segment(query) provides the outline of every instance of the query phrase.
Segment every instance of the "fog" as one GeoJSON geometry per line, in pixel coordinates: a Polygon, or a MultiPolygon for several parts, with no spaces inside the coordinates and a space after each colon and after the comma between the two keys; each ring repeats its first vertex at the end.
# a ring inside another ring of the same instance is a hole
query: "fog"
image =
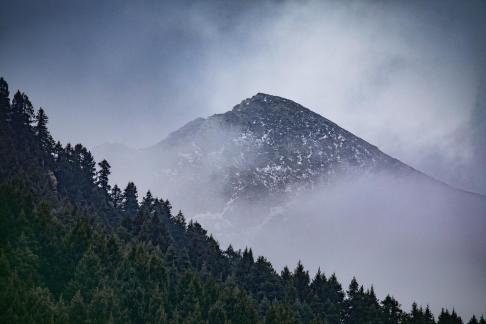
{"type": "MultiPolygon", "coordinates": [[[[313,273],[319,268],[329,275],[335,272],[346,289],[353,275],[366,287],[373,285],[379,297],[383,298],[388,293],[396,297],[407,310],[414,301],[423,305],[430,305],[434,313],[438,314],[442,307],[454,308],[463,316],[483,312],[486,307],[486,253],[484,248],[486,244],[486,200],[482,197],[449,191],[449,189],[433,183],[417,179],[401,179],[389,174],[382,174],[348,179],[341,179],[320,189],[289,200],[283,205],[272,210],[271,216],[257,222],[253,216],[253,225],[240,232],[233,232],[234,228],[226,223],[215,229],[224,244],[231,242],[238,247],[253,246],[255,254],[268,256],[278,270],[287,265],[292,269],[300,259],[313,273]]],[[[232,225],[241,229],[241,223],[248,223],[248,216],[266,214],[250,206],[240,206],[239,211],[229,212],[230,218],[246,220],[232,225]]],[[[203,215],[197,219],[209,228],[214,229],[215,220],[203,215]]]]}

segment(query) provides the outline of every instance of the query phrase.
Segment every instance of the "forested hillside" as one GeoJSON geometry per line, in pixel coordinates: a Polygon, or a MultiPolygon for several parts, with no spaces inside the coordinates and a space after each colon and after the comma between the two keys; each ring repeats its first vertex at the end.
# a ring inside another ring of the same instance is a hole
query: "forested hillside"
{"type": "MultiPolygon", "coordinates": [[[[444,310],[435,319],[428,307],[413,305],[411,312],[402,311],[400,303],[390,296],[378,301],[372,286],[366,289],[354,279],[345,289],[333,275],[320,271],[311,277],[300,262],[293,271],[285,268],[279,275],[265,257],[253,255],[252,250],[236,251],[230,246],[225,250],[196,222],[187,222],[182,212],[173,212],[169,201],[145,193],[140,200],[135,183],[128,183],[124,190],[109,183],[110,165],[105,159],[97,164],[89,151],[82,145],[61,144],[52,138],[47,127],[48,117],[43,109],[35,110],[25,93],[17,92],[10,101],[7,82],[0,80],[0,321],[4,323],[316,323],[448,324],[464,323],[454,310],[444,310]]],[[[468,323],[486,323],[485,319],[473,317],[468,323]]]]}

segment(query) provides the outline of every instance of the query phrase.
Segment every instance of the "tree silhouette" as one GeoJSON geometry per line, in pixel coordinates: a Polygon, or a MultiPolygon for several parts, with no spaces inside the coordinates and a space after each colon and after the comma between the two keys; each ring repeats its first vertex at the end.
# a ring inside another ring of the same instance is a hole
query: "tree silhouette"
{"type": "Polygon", "coordinates": [[[98,185],[108,197],[110,189],[109,180],[109,176],[111,173],[110,169],[111,167],[109,163],[105,160],[105,159],[98,163],[100,169],[97,173],[97,183],[98,185]]]}

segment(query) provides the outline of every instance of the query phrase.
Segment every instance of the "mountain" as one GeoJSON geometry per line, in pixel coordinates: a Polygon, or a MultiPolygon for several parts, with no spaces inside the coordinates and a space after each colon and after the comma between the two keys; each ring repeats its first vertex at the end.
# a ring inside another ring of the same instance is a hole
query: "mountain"
{"type": "Polygon", "coordinates": [[[296,193],[309,189],[322,182],[350,172],[366,172],[389,171],[404,173],[415,173],[412,168],[385,154],[376,147],[347,131],[329,120],[290,100],[261,93],[243,101],[228,112],[194,120],[172,133],[163,141],[148,150],[153,153],[163,152],[166,159],[164,173],[178,179],[182,175],[189,176],[196,185],[209,181],[216,185],[226,199],[233,200],[241,198],[249,200],[264,199],[283,193],[296,193]]]}

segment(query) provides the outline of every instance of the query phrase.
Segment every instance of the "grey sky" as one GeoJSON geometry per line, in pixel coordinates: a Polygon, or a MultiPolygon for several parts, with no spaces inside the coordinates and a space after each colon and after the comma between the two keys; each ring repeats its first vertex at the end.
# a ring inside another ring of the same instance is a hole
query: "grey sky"
{"type": "Polygon", "coordinates": [[[0,73],[10,83],[12,90],[20,88],[27,92],[36,106],[46,107],[54,135],[64,141],[80,142],[93,146],[107,142],[118,142],[137,147],[149,146],[191,119],[228,110],[245,98],[261,91],[290,98],[314,110],[379,147],[384,151],[428,173],[461,187],[486,192],[486,184],[471,180],[482,167],[470,168],[470,162],[483,147],[474,146],[470,131],[477,126],[471,117],[481,76],[485,78],[486,36],[486,3],[482,1],[423,1],[411,2],[367,1],[209,1],[199,2],[174,1],[3,1],[0,13],[0,73]]]}

